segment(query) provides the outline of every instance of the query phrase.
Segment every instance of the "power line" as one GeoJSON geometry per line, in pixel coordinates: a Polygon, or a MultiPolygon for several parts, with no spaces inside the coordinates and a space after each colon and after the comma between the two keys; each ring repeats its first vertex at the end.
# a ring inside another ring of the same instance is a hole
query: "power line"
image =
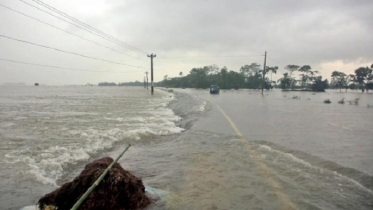
{"type": "Polygon", "coordinates": [[[29,6],[30,6],[39,10],[47,14],[59,19],[76,27],[88,32],[92,34],[100,37],[106,40],[121,46],[128,49],[126,46],[124,46],[121,44],[107,38],[101,35],[96,32],[89,30],[78,25],[68,21],[62,18],[40,8],[26,2],[22,0],[19,0],[22,2],[29,6]]]}
{"type": "Polygon", "coordinates": [[[133,49],[143,53],[148,53],[140,49],[122,41],[115,38],[97,29],[71,16],[70,16],[63,12],[43,2],[39,0],[31,0],[38,4],[51,10],[81,25],[96,32],[101,34],[114,40],[124,44],[133,49]]]}
{"type": "Polygon", "coordinates": [[[281,63],[275,59],[272,58],[268,56],[267,57],[274,61],[278,63],[281,63]]]}
{"type": "Polygon", "coordinates": [[[121,63],[116,62],[103,59],[99,58],[97,58],[80,54],[63,50],[47,46],[38,44],[31,42],[10,37],[3,35],[0,34],[0,37],[6,38],[11,40],[20,42],[36,46],[40,47],[54,50],[65,53],[75,55],[86,58],[103,61],[105,62],[114,64],[127,66],[136,68],[147,69],[147,68],[121,63]]]}
{"type": "Polygon", "coordinates": [[[70,16],[63,12],[43,2],[39,0],[31,0],[38,4],[51,10],[77,23],[85,27],[97,32],[114,40],[124,44],[133,49],[139,51],[143,53],[148,53],[140,49],[122,41],[115,38],[97,29],[71,16],[70,16]]]}
{"type": "Polygon", "coordinates": [[[278,63],[279,64],[284,66],[285,67],[287,65],[283,65],[281,61],[280,63],[279,61],[268,56],[267,55],[268,58],[278,63]]]}
{"type": "Polygon", "coordinates": [[[96,42],[85,38],[79,35],[72,33],[68,31],[55,26],[49,23],[43,21],[36,18],[23,13],[19,11],[13,9],[7,6],[0,4],[0,6],[10,10],[17,13],[34,20],[44,24],[51,27],[59,30],[69,34],[77,37],[95,44],[100,46],[111,50],[127,56],[144,61],[146,60],[142,59],[141,59],[131,55],[125,53],[111,48],[96,42]]]}
{"type": "MultiPolygon", "coordinates": [[[[22,0],[19,0],[23,3],[27,5],[36,9],[45,13],[61,20],[65,22],[75,26],[76,27],[86,31],[94,35],[99,36],[102,38],[104,38],[97,34],[84,28],[80,27],[80,26],[70,22],[49,12],[41,9],[40,8],[26,2],[22,0]]],[[[108,41],[110,41],[109,39],[108,41]]]]}
{"type": "Polygon", "coordinates": [[[26,2],[23,0],[19,0],[29,6],[33,7],[43,12],[48,14],[61,20],[77,27],[90,33],[100,37],[106,40],[121,46],[130,50],[135,51],[139,53],[146,54],[146,52],[142,50],[128,44],[115,38],[84,23],[48,5],[40,1],[38,2],[34,2],[64,17],[69,19],[74,22],[67,21],[66,19],[55,15],[36,6],[26,2]]]}
{"type": "Polygon", "coordinates": [[[218,57],[233,58],[248,57],[252,57],[265,56],[263,55],[246,55],[230,56],[222,56],[216,55],[213,55],[209,56],[184,56],[168,57],[158,57],[161,58],[211,58],[218,57]]]}
{"type": "Polygon", "coordinates": [[[0,61],[4,61],[14,63],[22,64],[26,65],[30,65],[44,67],[60,69],[66,70],[77,71],[91,72],[102,73],[135,73],[133,72],[143,73],[139,71],[121,72],[105,71],[92,70],[80,69],[64,67],[56,66],[47,65],[41,64],[31,63],[19,61],[12,60],[0,58],[0,61]]]}

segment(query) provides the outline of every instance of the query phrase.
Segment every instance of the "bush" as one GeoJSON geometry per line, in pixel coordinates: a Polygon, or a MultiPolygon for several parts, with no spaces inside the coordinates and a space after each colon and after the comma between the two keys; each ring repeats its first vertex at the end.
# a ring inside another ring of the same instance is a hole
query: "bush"
{"type": "Polygon", "coordinates": [[[333,103],[329,100],[331,99],[327,99],[323,101],[325,102],[324,103],[328,104],[333,103]]]}
{"type": "Polygon", "coordinates": [[[360,98],[355,98],[355,100],[352,100],[348,101],[350,105],[358,105],[359,103],[360,98]]]}
{"type": "Polygon", "coordinates": [[[296,99],[299,100],[300,98],[300,96],[298,96],[294,95],[293,97],[292,95],[292,99],[296,99]]]}

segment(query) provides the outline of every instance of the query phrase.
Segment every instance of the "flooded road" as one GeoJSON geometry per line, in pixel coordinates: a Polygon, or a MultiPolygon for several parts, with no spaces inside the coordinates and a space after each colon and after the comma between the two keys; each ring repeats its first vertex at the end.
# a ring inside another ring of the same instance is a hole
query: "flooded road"
{"type": "Polygon", "coordinates": [[[373,109],[368,108],[366,104],[373,104],[371,94],[329,92],[325,93],[297,93],[297,99],[292,99],[295,94],[272,91],[262,96],[259,91],[243,90],[221,91],[220,95],[211,95],[205,90],[182,89],[169,93],[157,89],[153,98],[142,88],[115,88],[60,87],[18,90],[13,94],[2,94],[1,151],[2,159],[0,209],[18,209],[22,206],[34,204],[41,196],[78,175],[85,165],[92,160],[106,156],[116,157],[129,142],[132,146],[119,161],[121,165],[143,179],[145,185],[155,189],[159,197],[149,208],[154,210],[169,209],[360,209],[373,209],[373,191],[372,131],[370,123],[373,118],[373,109]],[[360,97],[359,105],[349,105],[347,101],[360,97]],[[343,105],[336,102],[344,97],[347,103],[343,105]],[[331,99],[332,104],[324,104],[323,99],[331,99]]]}
{"type": "MultiPolygon", "coordinates": [[[[290,149],[299,150],[367,173],[373,175],[373,126],[371,122],[373,119],[373,109],[367,108],[367,105],[373,105],[373,94],[351,93],[341,93],[338,91],[332,91],[325,93],[317,93],[306,92],[302,93],[292,92],[284,92],[276,90],[267,92],[263,97],[258,91],[249,91],[245,90],[223,92],[219,95],[211,95],[202,91],[198,91],[194,94],[211,102],[212,106],[217,105],[221,107],[232,119],[247,140],[262,140],[272,142],[290,149]],[[356,99],[359,98],[359,105],[350,105],[347,101],[356,99]],[[330,99],[333,104],[323,104],[324,99],[330,99]],[[337,104],[343,97],[345,100],[345,104],[337,104]],[[300,99],[291,99],[295,96],[299,96],[300,99]]],[[[198,124],[198,127],[208,130],[220,130],[227,125],[222,125],[216,129],[216,126],[210,126],[214,123],[205,122],[198,124]]],[[[217,114],[215,119],[211,121],[224,123],[224,120],[217,114]]],[[[228,129],[224,132],[230,132],[228,129]]]]}
{"type": "MultiPolygon", "coordinates": [[[[147,165],[140,174],[144,179],[145,184],[163,190],[164,203],[160,202],[153,208],[158,209],[373,209],[372,177],[370,173],[372,169],[372,150],[371,131],[368,123],[373,113],[362,103],[369,103],[371,99],[361,96],[361,106],[335,104],[335,106],[322,103],[325,97],[340,101],[338,93],[327,93],[314,95],[307,93],[301,96],[310,98],[297,100],[291,99],[292,95],[284,97],[282,92],[271,92],[263,97],[258,91],[224,91],[219,95],[210,95],[207,91],[193,90],[177,90],[177,102],[171,103],[170,107],[186,121],[190,120],[193,125],[180,136],[172,136],[168,141],[145,148],[138,152],[131,151],[129,156],[139,158],[123,160],[122,164],[130,168],[140,165],[147,165]],[[207,111],[183,115],[185,105],[190,105],[191,101],[207,102],[204,107],[207,111]],[[340,126],[341,120],[346,120],[343,126],[350,129],[337,128],[329,125],[330,121],[340,126]],[[357,127],[355,134],[347,133],[357,127]],[[127,165],[127,161],[132,163],[127,165]]],[[[357,95],[352,94],[351,99],[357,95]]]]}

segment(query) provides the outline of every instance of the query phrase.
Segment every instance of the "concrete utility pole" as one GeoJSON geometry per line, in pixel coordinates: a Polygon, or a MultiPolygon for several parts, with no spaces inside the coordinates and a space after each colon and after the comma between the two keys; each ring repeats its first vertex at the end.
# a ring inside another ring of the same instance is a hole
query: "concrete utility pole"
{"type": "Polygon", "coordinates": [[[263,94],[264,89],[265,77],[264,79],[265,75],[266,65],[266,59],[267,53],[265,50],[264,64],[263,70],[262,83],[262,96],[263,94]]]}
{"type": "Polygon", "coordinates": [[[155,94],[154,93],[153,78],[153,58],[157,57],[156,56],[154,53],[154,55],[152,54],[150,55],[148,55],[146,56],[151,58],[151,95],[155,94]]]}
{"type": "Polygon", "coordinates": [[[146,73],[146,89],[148,89],[148,71],[144,72],[146,73]]]}

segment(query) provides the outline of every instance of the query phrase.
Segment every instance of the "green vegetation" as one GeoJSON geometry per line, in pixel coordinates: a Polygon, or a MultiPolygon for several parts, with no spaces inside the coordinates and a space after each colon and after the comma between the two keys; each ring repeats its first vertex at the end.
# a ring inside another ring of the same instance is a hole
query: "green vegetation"
{"type": "MultiPolygon", "coordinates": [[[[251,63],[253,64],[242,66],[238,72],[230,70],[226,67],[220,69],[216,65],[206,66],[198,68],[193,68],[188,75],[184,76],[181,71],[179,74],[180,77],[170,78],[165,74],[163,81],[158,83],[159,86],[170,87],[193,88],[200,88],[205,89],[210,87],[210,85],[214,84],[218,85],[220,89],[237,89],[241,88],[258,89],[264,88],[265,89],[269,89],[273,88],[273,82],[268,77],[264,77],[264,83],[263,80],[263,72],[260,65],[255,63],[251,63]]],[[[278,67],[268,67],[267,65],[264,75],[267,73],[276,71],[278,67]]]]}
{"type": "Polygon", "coordinates": [[[165,75],[163,80],[157,84],[159,86],[168,87],[191,88],[199,88],[206,89],[212,84],[216,84],[222,89],[237,89],[241,88],[254,89],[270,89],[277,87],[286,90],[317,91],[324,91],[328,86],[328,80],[323,80],[321,76],[319,76],[317,71],[312,71],[311,66],[307,65],[300,66],[294,65],[289,65],[284,68],[290,72],[288,72],[283,74],[283,78],[280,78],[277,83],[267,76],[273,73],[277,74],[278,69],[277,65],[272,67],[268,66],[263,70],[260,65],[256,63],[242,66],[239,70],[239,72],[230,70],[226,67],[220,68],[215,65],[201,67],[199,68],[193,68],[188,75],[184,76],[182,72],[179,73],[179,77],[171,78],[165,75]],[[295,72],[299,73],[299,79],[293,76],[294,71],[295,72]]]}
{"type": "Polygon", "coordinates": [[[329,100],[331,99],[327,99],[323,101],[325,102],[324,103],[328,104],[333,103],[329,100]]]}
{"type": "Polygon", "coordinates": [[[300,66],[296,65],[288,64],[285,68],[288,72],[284,73],[282,78],[278,80],[280,88],[284,90],[290,90],[295,91],[293,90],[302,91],[314,91],[321,92],[325,91],[326,88],[328,88],[328,79],[322,80],[322,76],[318,76],[318,71],[313,71],[311,70],[311,66],[307,65],[300,66]],[[293,77],[292,77],[294,72],[300,73],[299,74],[299,78],[293,77]]]}
{"type": "Polygon", "coordinates": [[[358,105],[359,103],[360,98],[355,98],[355,100],[352,100],[348,101],[350,105],[358,105]]]}
{"type": "Polygon", "coordinates": [[[117,86],[117,84],[113,82],[102,82],[97,85],[99,86],[117,86]]]}
{"type": "Polygon", "coordinates": [[[119,83],[118,84],[113,82],[101,82],[97,85],[100,86],[144,86],[144,83],[137,81],[133,82],[119,83]]]}
{"type": "Polygon", "coordinates": [[[300,98],[300,96],[295,96],[297,95],[293,96],[292,95],[292,99],[296,99],[299,100],[300,98]]]}
{"type": "Polygon", "coordinates": [[[340,89],[340,92],[343,88],[347,92],[348,89],[354,90],[359,88],[362,92],[372,90],[373,88],[373,65],[372,63],[371,67],[361,67],[355,70],[355,74],[346,75],[345,73],[338,71],[333,71],[331,77],[332,75],[332,80],[330,84],[330,88],[336,89],[340,89]]]}
{"type": "MultiPolygon", "coordinates": [[[[220,89],[237,89],[241,88],[254,89],[271,89],[275,87],[280,88],[285,91],[309,91],[322,92],[329,88],[343,90],[354,89],[359,89],[368,91],[373,89],[373,63],[371,67],[361,67],[355,70],[355,74],[348,75],[339,71],[333,71],[331,75],[331,80],[330,85],[327,79],[323,80],[318,71],[313,71],[310,65],[305,65],[301,66],[290,64],[285,67],[288,72],[284,73],[282,77],[276,82],[266,76],[273,73],[277,74],[278,69],[277,65],[273,67],[267,66],[263,69],[260,64],[252,63],[252,64],[243,66],[237,71],[230,70],[226,67],[220,68],[216,65],[206,66],[198,68],[193,68],[186,76],[181,71],[178,77],[171,78],[165,75],[163,80],[155,84],[158,86],[177,88],[196,88],[207,89],[213,84],[218,85],[220,89]]],[[[144,86],[142,82],[136,81],[134,82],[122,83],[102,82],[97,85],[101,86],[144,86]]]]}
{"type": "Polygon", "coordinates": [[[242,66],[238,72],[230,70],[226,67],[220,68],[215,65],[201,67],[192,69],[189,74],[183,77],[182,71],[179,74],[180,77],[170,78],[165,74],[163,81],[158,83],[159,86],[170,87],[193,88],[200,88],[205,89],[210,87],[210,85],[214,84],[218,85],[220,89],[237,89],[241,88],[256,89],[270,89],[274,87],[275,83],[265,76],[269,73],[276,73],[278,67],[272,67],[266,66],[264,73],[260,65],[256,63],[251,64],[242,66]]]}

